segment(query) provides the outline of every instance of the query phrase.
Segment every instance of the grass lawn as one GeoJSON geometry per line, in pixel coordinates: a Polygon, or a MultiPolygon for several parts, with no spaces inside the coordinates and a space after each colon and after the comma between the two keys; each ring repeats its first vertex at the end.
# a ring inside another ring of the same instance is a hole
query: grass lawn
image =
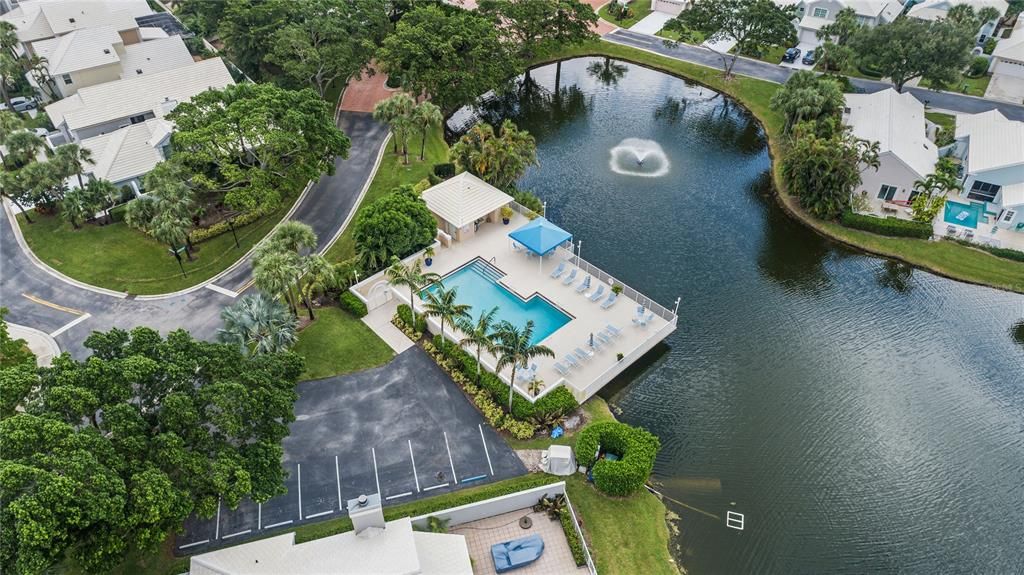
{"type": "MultiPolygon", "coordinates": [[[[680,37],[680,33],[677,31],[662,29],[655,34],[658,36],[670,40],[679,41],[680,37]]],[[[700,45],[705,40],[705,36],[700,31],[692,31],[693,41],[688,43],[692,45],[700,45]]]]}
{"type": "Polygon", "coordinates": [[[955,131],[956,119],[955,115],[936,112],[926,112],[925,115],[926,119],[936,124],[944,131],[955,131]]]}
{"type": "MultiPolygon", "coordinates": [[[[746,56],[749,57],[753,57],[758,60],[773,64],[779,64],[782,60],[787,48],[786,46],[771,46],[759,56],[746,56]]],[[[804,56],[801,53],[801,58],[804,56]]]]}
{"type": "MultiPolygon", "coordinates": [[[[960,93],[974,96],[983,97],[991,80],[991,75],[986,74],[980,77],[973,78],[963,75],[955,82],[943,89],[950,92],[960,93]]],[[[931,85],[926,80],[922,80],[919,85],[924,88],[931,88],[931,85]]]]}
{"type": "Polygon", "coordinates": [[[613,24],[622,28],[628,28],[635,24],[646,16],[651,13],[651,0],[633,0],[628,5],[633,13],[633,17],[620,20],[615,19],[609,14],[609,10],[610,3],[603,6],[598,10],[599,17],[613,24]]]}
{"type": "MultiPolygon", "coordinates": [[[[544,449],[553,444],[574,446],[579,431],[568,433],[557,439],[552,439],[548,436],[527,440],[518,440],[506,437],[506,442],[514,449],[544,449]]],[[[604,399],[595,395],[584,403],[582,408],[586,415],[588,424],[603,421],[615,419],[604,399]]]]}
{"type": "Polygon", "coordinates": [[[70,277],[99,287],[141,295],[167,293],[190,287],[217,274],[235,262],[272,229],[291,206],[292,197],[274,212],[254,222],[236,230],[240,247],[236,247],[231,232],[196,245],[199,249],[193,262],[183,261],[188,277],[183,277],[176,260],[168,251],[167,246],[119,221],[106,226],[87,224],[76,230],[59,216],[32,214],[33,224],[26,223],[22,214],[18,216],[21,230],[33,252],[47,264],[70,277]]]}
{"type": "MultiPolygon", "coordinates": [[[[403,165],[401,156],[393,154],[390,142],[367,192],[360,205],[357,212],[396,187],[406,184],[414,184],[425,178],[432,172],[434,164],[447,162],[448,147],[443,138],[443,128],[437,127],[428,136],[424,161],[418,161],[420,142],[418,138],[410,139],[410,165],[403,165]]],[[[355,244],[353,236],[354,227],[351,223],[327,252],[328,259],[337,262],[347,260],[355,255],[355,244]]]]}
{"type": "Polygon", "coordinates": [[[305,358],[305,370],[300,380],[317,379],[366,369],[384,364],[393,357],[392,349],[361,321],[342,309],[335,307],[325,307],[316,311],[316,320],[301,331],[293,350],[305,358]]]}

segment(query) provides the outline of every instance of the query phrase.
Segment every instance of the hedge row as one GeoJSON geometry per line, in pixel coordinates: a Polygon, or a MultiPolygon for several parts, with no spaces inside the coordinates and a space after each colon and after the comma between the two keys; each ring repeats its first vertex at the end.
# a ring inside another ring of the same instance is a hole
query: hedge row
{"type": "Polygon", "coordinates": [[[934,231],[931,224],[899,219],[893,217],[881,218],[854,213],[848,210],[842,214],[841,222],[844,226],[887,236],[926,239],[930,239],[934,231]]]}
{"type": "Polygon", "coordinates": [[[421,334],[425,332],[427,327],[425,317],[421,314],[417,315],[416,318],[415,325],[413,322],[413,315],[410,306],[401,303],[397,308],[397,316],[404,326],[409,328],[415,332],[421,334]]]}
{"type": "Polygon", "coordinates": [[[368,312],[366,305],[355,295],[348,291],[343,291],[339,297],[339,306],[353,315],[357,318],[361,318],[366,316],[368,312]]]}
{"type": "Polygon", "coordinates": [[[972,242],[956,238],[947,238],[944,239],[956,242],[956,243],[985,251],[997,257],[1024,263],[1024,252],[1012,249],[996,247],[972,242]]]}
{"type": "Polygon", "coordinates": [[[596,487],[603,492],[615,496],[625,496],[634,493],[643,487],[651,473],[660,445],[659,439],[646,430],[615,421],[605,421],[592,424],[586,427],[578,434],[575,449],[576,459],[582,464],[589,465],[596,487]],[[616,455],[621,458],[614,461],[603,458],[590,465],[599,449],[616,455]]]}
{"type": "MultiPolygon", "coordinates": [[[[194,229],[189,234],[192,243],[197,244],[211,239],[229,232],[231,229],[226,219],[207,227],[194,229]]],[[[262,217],[263,213],[259,211],[252,211],[243,213],[233,218],[232,222],[236,229],[254,222],[262,217]]]]}
{"type": "Polygon", "coordinates": [[[575,527],[571,512],[567,508],[560,511],[560,521],[574,560],[577,566],[581,567],[587,565],[584,549],[578,533],[575,527]]]}

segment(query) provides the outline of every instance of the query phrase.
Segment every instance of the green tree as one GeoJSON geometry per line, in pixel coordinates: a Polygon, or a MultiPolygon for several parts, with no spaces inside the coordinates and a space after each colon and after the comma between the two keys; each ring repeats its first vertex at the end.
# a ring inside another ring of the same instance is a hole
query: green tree
{"type": "Polygon", "coordinates": [[[850,42],[862,26],[854,9],[850,7],[845,7],[836,14],[834,20],[820,29],[816,35],[821,44],[815,51],[816,58],[827,71],[839,71],[850,62],[854,54],[853,50],[850,46],[850,42]]]}
{"type": "MultiPolygon", "coordinates": [[[[6,146],[6,140],[9,135],[24,128],[24,123],[20,116],[11,110],[0,110],[0,146],[6,146]]],[[[6,158],[2,151],[0,151],[0,162],[5,168],[7,165],[6,158]]]]}
{"type": "Polygon", "coordinates": [[[308,310],[310,321],[315,319],[313,311],[312,300],[319,295],[329,290],[339,289],[341,284],[336,267],[326,258],[322,255],[313,253],[303,258],[303,281],[300,288],[305,301],[309,302],[308,310]]]}
{"type": "Polygon", "coordinates": [[[511,367],[511,376],[509,388],[509,414],[512,410],[515,376],[519,366],[526,367],[531,360],[540,357],[555,357],[554,352],[546,346],[532,343],[534,327],[534,320],[528,320],[523,328],[521,329],[507,321],[500,322],[497,328],[498,333],[496,349],[498,356],[496,372],[500,373],[504,368],[511,367]]]}
{"type": "Polygon", "coordinates": [[[677,18],[680,26],[703,33],[709,41],[714,42],[732,39],[736,42],[734,54],[718,54],[723,58],[725,76],[730,77],[737,58],[741,54],[748,54],[760,51],[767,46],[795,44],[796,38],[795,29],[792,22],[795,17],[795,6],[781,7],[771,0],[696,0],[690,8],[681,12],[677,18]]]}
{"type": "Polygon", "coordinates": [[[526,131],[518,129],[512,121],[506,119],[502,124],[500,132],[496,134],[492,126],[486,123],[479,123],[462,136],[450,149],[449,158],[461,169],[469,172],[496,187],[504,189],[510,186],[521,177],[528,167],[537,164],[535,139],[526,131]]]}
{"type": "Polygon", "coordinates": [[[391,264],[385,273],[390,285],[398,287],[409,287],[410,306],[414,326],[416,322],[415,292],[426,285],[440,280],[440,276],[432,272],[424,273],[421,260],[418,258],[413,262],[407,265],[403,264],[399,258],[393,255],[391,259],[391,264]]]}
{"type": "Polygon", "coordinates": [[[292,220],[280,224],[266,242],[257,249],[256,259],[258,260],[268,253],[281,252],[294,255],[296,270],[293,280],[295,288],[308,312],[310,321],[315,319],[313,307],[307,292],[304,288],[303,277],[308,271],[309,261],[312,256],[308,254],[317,247],[318,237],[310,225],[292,220]]]}
{"type": "Polygon", "coordinates": [[[865,28],[855,35],[851,44],[861,62],[880,72],[884,76],[890,78],[899,92],[908,81],[919,77],[930,82],[933,87],[940,88],[956,81],[960,73],[968,64],[973,43],[973,32],[967,27],[947,19],[928,21],[915,18],[900,18],[892,22],[871,28],[865,28]]]}
{"type": "Polygon", "coordinates": [[[126,206],[125,213],[125,223],[131,227],[143,231],[147,231],[157,212],[157,200],[151,196],[142,196],[129,201],[126,206]]]}
{"type": "MultiPolygon", "coordinates": [[[[5,319],[10,310],[5,307],[0,307],[0,368],[7,368],[26,364],[35,365],[35,357],[29,349],[24,339],[15,339],[10,336],[9,327],[5,319]]],[[[0,396],[6,396],[6,394],[0,394],[0,396]]]]}
{"type": "Polygon", "coordinates": [[[148,231],[157,241],[167,244],[173,254],[177,254],[180,248],[185,248],[186,256],[190,262],[194,260],[193,256],[189,247],[189,232],[192,227],[192,222],[178,214],[170,211],[157,211],[150,223],[148,231]]]}
{"type": "Polygon", "coordinates": [[[389,262],[392,256],[404,258],[432,243],[436,235],[437,223],[425,203],[411,186],[406,185],[395,189],[364,208],[357,214],[354,224],[354,238],[357,251],[365,271],[376,271],[389,262]]]}
{"type": "Polygon", "coordinates": [[[323,98],[329,86],[337,80],[345,81],[366,67],[385,34],[388,24],[383,0],[307,0],[291,4],[291,22],[274,33],[272,48],[265,60],[279,67],[286,77],[301,86],[310,85],[323,98]]]}
{"type": "Polygon", "coordinates": [[[0,194],[9,199],[16,205],[25,218],[27,223],[31,224],[33,221],[23,204],[31,202],[32,193],[27,179],[21,170],[0,170],[0,194]]]}
{"type": "Polygon", "coordinates": [[[483,351],[494,352],[501,332],[497,331],[498,324],[496,319],[499,308],[495,306],[489,310],[481,311],[475,322],[469,318],[462,319],[457,325],[465,336],[459,341],[460,345],[473,345],[476,349],[477,371],[477,381],[479,382],[481,375],[481,359],[483,351]]]}
{"type": "Polygon", "coordinates": [[[423,161],[425,158],[425,145],[428,134],[431,129],[441,125],[444,119],[443,115],[439,107],[428,101],[423,101],[413,108],[411,116],[411,125],[420,133],[421,139],[421,147],[418,160],[423,161]]]}
{"type": "Polygon", "coordinates": [[[2,140],[7,149],[7,158],[11,163],[10,168],[17,169],[37,160],[37,155],[44,145],[42,139],[37,135],[31,131],[23,129],[6,134],[2,140]]]}
{"type": "Polygon", "coordinates": [[[170,531],[181,529],[184,519],[194,512],[207,518],[215,513],[219,499],[232,509],[246,496],[261,502],[284,492],[281,443],[293,418],[294,384],[302,370],[302,359],[288,352],[245,357],[236,346],[197,341],[181,330],[170,333],[165,339],[152,329],[139,327],[131,331],[96,332],[84,341],[93,354],[87,361],[76,361],[66,354],[55,359],[52,367],[40,369],[39,383],[12,400],[27,410],[0,420],[4,448],[0,460],[0,567],[6,573],[39,573],[68,558],[87,572],[108,572],[131,552],[154,552],[170,531]]]}
{"type": "MultiPolygon", "coordinates": [[[[217,33],[223,41],[231,61],[250,77],[257,81],[264,79],[264,71],[262,65],[265,57],[273,51],[276,33],[292,21],[291,17],[298,4],[289,0],[224,0],[217,22],[217,33]]],[[[203,16],[216,16],[214,8],[203,9],[203,16]]],[[[205,0],[198,0],[199,4],[205,0]]],[[[214,4],[221,2],[208,2],[214,4]]]]}
{"type": "Polygon", "coordinates": [[[913,218],[917,222],[928,223],[932,222],[943,207],[948,193],[961,191],[962,187],[955,171],[945,170],[938,164],[936,171],[922,179],[914,182],[914,188],[915,196],[912,202],[913,218]]]}
{"type": "Polygon", "coordinates": [[[405,153],[404,163],[408,164],[408,157],[407,146],[410,128],[412,128],[412,117],[416,104],[415,99],[403,92],[398,92],[388,98],[377,103],[374,108],[373,115],[375,120],[388,124],[392,136],[395,154],[405,153]]]}
{"type": "Polygon", "coordinates": [[[481,94],[497,86],[514,75],[519,64],[499,35],[499,31],[490,19],[480,14],[456,8],[427,5],[417,7],[404,15],[395,27],[395,31],[384,40],[376,58],[388,75],[402,77],[404,88],[415,94],[429,94],[434,102],[446,113],[472,101],[481,94]]]}
{"type": "Polygon", "coordinates": [[[173,138],[175,159],[193,174],[191,181],[199,189],[223,196],[225,204],[244,211],[277,207],[281,200],[281,189],[290,190],[325,173],[333,174],[336,156],[347,157],[349,140],[334,124],[333,107],[322,100],[311,90],[291,91],[269,84],[244,83],[229,86],[222,90],[208,90],[179,105],[169,117],[178,126],[173,138]]]}
{"type": "Polygon", "coordinates": [[[260,293],[244,296],[237,302],[223,309],[220,316],[225,326],[218,330],[218,338],[220,342],[237,346],[243,355],[276,353],[288,350],[297,340],[297,320],[283,304],[260,293]]]}
{"type": "Polygon", "coordinates": [[[18,176],[22,178],[28,192],[28,197],[31,202],[45,210],[53,211],[63,198],[65,191],[65,180],[69,175],[61,170],[61,165],[48,162],[33,161],[18,170],[18,176]]]}
{"type": "MultiPolygon", "coordinates": [[[[14,86],[15,80],[22,74],[22,68],[16,58],[10,54],[5,52],[0,52],[0,93],[6,105],[8,110],[13,110],[13,105],[11,101],[10,89],[14,86]]],[[[2,24],[8,24],[6,21],[2,24]]]]}
{"type": "Polygon", "coordinates": [[[85,165],[95,165],[91,151],[87,148],[83,148],[76,144],[72,143],[59,146],[54,150],[54,155],[50,161],[58,163],[61,167],[61,172],[76,175],[80,190],[86,187],[82,177],[85,165]]]}
{"type": "Polygon", "coordinates": [[[792,147],[783,159],[782,176],[791,192],[798,197],[802,206],[818,217],[825,219],[834,219],[850,206],[850,194],[861,181],[861,170],[871,168],[878,170],[878,143],[859,139],[853,136],[848,127],[836,128],[824,136],[814,123],[808,122],[795,127],[792,147]]]}
{"type": "Polygon", "coordinates": [[[254,258],[253,275],[256,287],[271,297],[284,297],[293,316],[297,316],[298,311],[292,288],[301,273],[301,263],[297,254],[289,251],[271,250],[259,254],[254,258]]]}
{"type": "Polygon", "coordinates": [[[90,212],[91,204],[87,191],[83,189],[77,188],[67,192],[61,202],[61,215],[65,219],[72,225],[74,229],[80,229],[80,222],[87,220],[94,212],[90,212]]]}
{"type": "Polygon", "coordinates": [[[107,180],[91,180],[85,187],[85,196],[90,217],[99,211],[103,211],[107,223],[113,223],[113,218],[111,213],[111,209],[119,199],[121,192],[114,184],[107,180]]]}
{"type": "Polygon", "coordinates": [[[477,8],[480,13],[493,19],[503,33],[504,38],[512,42],[515,55],[520,61],[528,62],[559,47],[578,44],[598,37],[591,29],[599,20],[592,7],[577,0],[481,0],[477,8]]]}
{"type": "Polygon", "coordinates": [[[423,307],[424,315],[437,318],[440,324],[440,334],[442,343],[447,345],[445,338],[445,328],[446,324],[453,326],[470,317],[469,312],[471,305],[457,303],[457,287],[447,288],[439,284],[436,289],[429,290],[425,294],[425,301],[423,307]]]}
{"type": "Polygon", "coordinates": [[[823,118],[838,116],[844,106],[844,96],[840,85],[833,79],[819,76],[809,71],[797,71],[789,79],[770,99],[771,108],[782,112],[786,119],[784,130],[788,134],[796,124],[806,121],[816,121],[823,118]]]}

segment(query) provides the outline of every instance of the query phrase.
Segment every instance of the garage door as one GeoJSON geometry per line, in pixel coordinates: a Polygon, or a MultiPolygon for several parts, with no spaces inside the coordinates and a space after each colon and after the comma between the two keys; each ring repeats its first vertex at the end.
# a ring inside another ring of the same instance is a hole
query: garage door
{"type": "Polygon", "coordinates": [[[1012,61],[1000,60],[993,70],[994,74],[1006,75],[1024,78],[1024,63],[1021,63],[1012,61]]]}

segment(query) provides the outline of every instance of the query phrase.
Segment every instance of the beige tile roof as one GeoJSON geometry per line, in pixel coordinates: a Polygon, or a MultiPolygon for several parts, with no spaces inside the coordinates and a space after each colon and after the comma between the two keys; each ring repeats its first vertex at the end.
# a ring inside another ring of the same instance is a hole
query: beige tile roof
{"type": "Polygon", "coordinates": [[[1016,165],[1024,165],[1024,122],[1008,120],[998,109],[982,113],[969,115],[965,114],[957,115],[956,130],[956,138],[967,138],[968,147],[967,168],[970,173],[974,173],[1016,165]]]}
{"type": "Polygon", "coordinates": [[[933,172],[938,155],[936,146],[926,137],[924,109],[923,104],[908,93],[901,94],[892,88],[870,94],[846,94],[846,106],[851,110],[844,119],[857,137],[879,143],[880,153],[891,152],[898,157],[921,177],[933,172]]]}
{"type": "MultiPolygon", "coordinates": [[[[963,0],[925,0],[912,6],[907,14],[920,19],[933,20],[946,17],[949,9],[958,4],[964,3],[963,0]]],[[[971,0],[970,4],[977,10],[986,7],[992,7],[997,9],[1001,15],[1005,14],[1009,6],[1005,0],[971,0]]]]}
{"type": "Polygon", "coordinates": [[[154,74],[174,69],[190,66],[195,63],[186,45],[180,36],[172,36],[164,38],[125,46],[125,51],[121,58],[122,80],[146,74],[154,74]]]}
{"type": "Polygon", "coordinates": [[[1010,38],[1003,39],[999,40],[993,52],[994,57],[1007,60],[1011,60],[1019,62],[1024,62],[1024,17],[1018,16],[1017,24],[1015,25],[1010,38]]]}
{"type": "Polygon", "coordinates": [[[512,197],[468,172],[464,172],[424,191],[422,197],[431,211],[458,228],[471,224],[476,220],[513,201],[512,197]]]}
{"type": "Polygon", "coordinates": [[[115,45],[121,46],[123,40],[113,26],[100,26],[93,28],[73,31],[65,35],[32,43],[35,53],[47,59],[49,73],[55,76],[107,65],[119,63],[120,58],[115,45]]]}
{"type": "Polygon", "coordinates": [[[87,172],[92,173],[94,177],[111,181],[116,183],[142,176],[152,170],[163,158],[158,148],[163,138],[172,131],[172,123],[159,118],[154,118],[142,123],[133,125],[102,135],[83,140],[78,144],[92,153],[94,165],[85,167],[87,172]]]}
{"type": "Polygon", "coordinates": [[[220,89],[234,83],[223,61],[218,57],[194,63],[187,66],[82,88],[74,95],[47,106],[46,111],[55,127],[65,122],[71,131],[150,112],[161,118],[164,114],[162,103],[166,101],[183,102],[208,89],[220,89]]]}

